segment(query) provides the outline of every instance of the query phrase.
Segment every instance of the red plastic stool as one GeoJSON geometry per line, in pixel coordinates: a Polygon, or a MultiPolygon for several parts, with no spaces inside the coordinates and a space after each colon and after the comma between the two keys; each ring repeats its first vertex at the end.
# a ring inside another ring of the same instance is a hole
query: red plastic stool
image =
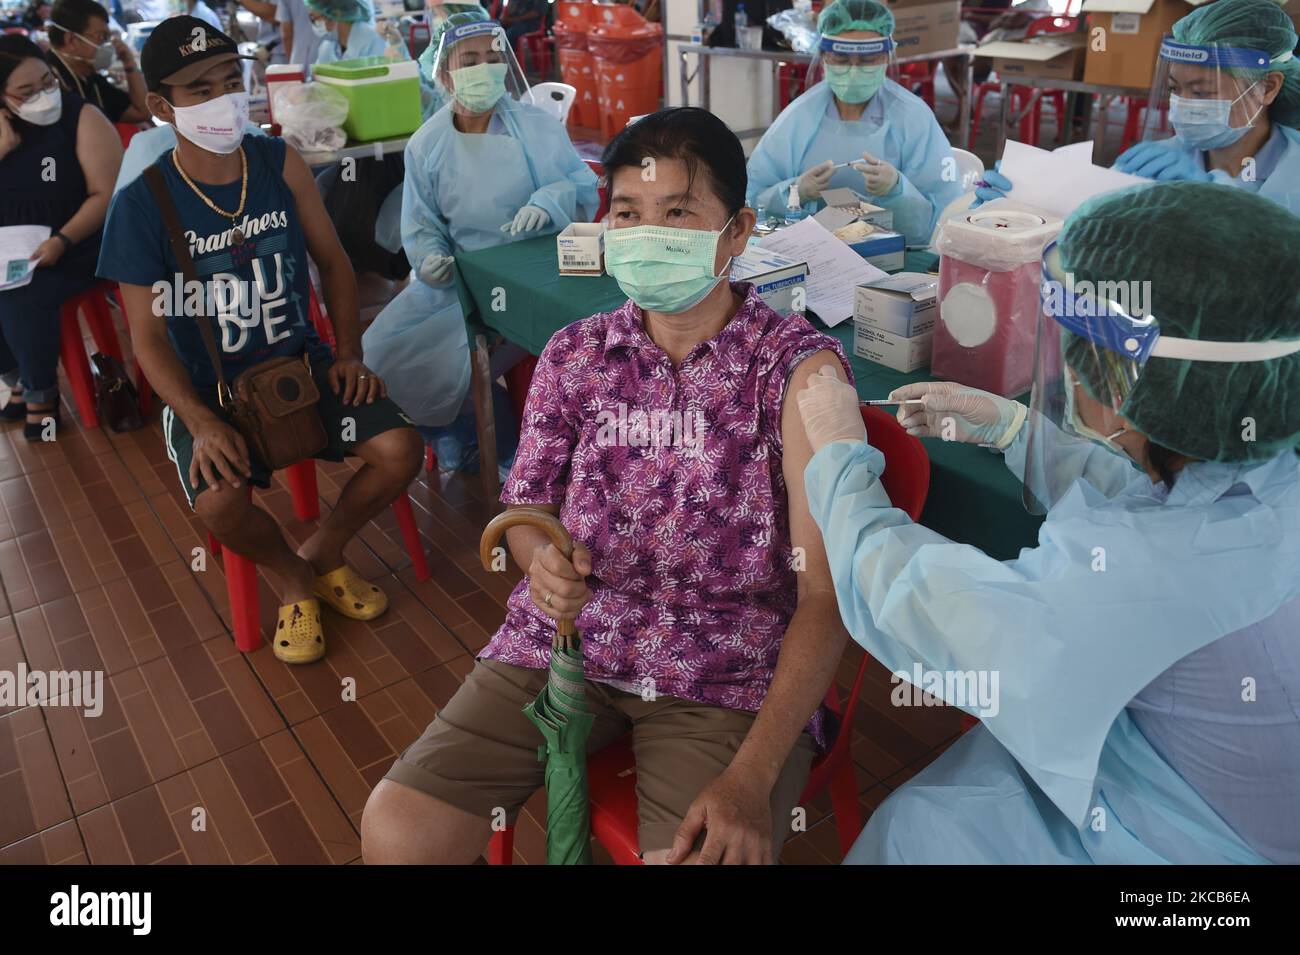
{"type": "MultiPolygon", "coordinates": [[[[232,551],[224,551],[219,541],[210,532],[207,536],[209,550],[214,555],[223,555],[228,594],[237,649],[245,653],[255,651],[261,644],[256,564],[232,551]]],[[[285,469],[296,518],[303,522],[318,519],[320,512],[315,459],[305,459],[285,469]]],[[[430,578],[427,560],[422,547],[409,495],[403,492],[392,504],[404,544],[419,582],[430,578]]]]}
{"type": "MultiPolygon", "coordinates": [[[[125,317],[116,283],[101,282],[64,302],[60,310],[60,360],[72,390],[78,414],[86,428],[94,429],[99,427],[92,376],[88,357],[84,348],[78,315],[84,316],[98,351],[123,361],[123,354],[105,296],[111,291],[117,298],[119,308],[125,317]]],[[[141,413],[147,413],[150,403],[151,389],[137,361],[135,365],[135,377],[141,413]]]]}

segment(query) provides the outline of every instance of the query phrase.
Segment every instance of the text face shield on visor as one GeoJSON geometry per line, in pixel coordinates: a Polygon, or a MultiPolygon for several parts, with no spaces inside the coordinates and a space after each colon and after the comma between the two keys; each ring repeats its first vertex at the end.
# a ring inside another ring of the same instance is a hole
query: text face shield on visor
{"type": "Polygon", "coordinates": [[[432,66],[432,82],[449,99],[454,111],[467,115],[481,115],[491,111],[502,97],[508,96],[518,101],[528,92],[528,85],[507,40],[504,29],[495,21],[481,21],[458,25],[444,33],[432,66]]]}
{"type": "Polygon", "coordinates": [[[1263,80],[1272,62],[1267,51],[1242,47],[1182,44],[1166,37],[1162,43],[1155,76],[1144,120],[1143,140],[1175,139],[1180,147],[1201,151],[1230,146],[1264,120],[1265,110],[1263,80]]]}
{"type": "Polygon", "coordinates": [[[891,38],[847,39],[836,36],[823,36],[808,70],[805,89],[825,79],[838,99],[845,103],[859,104],[869,101],[884,83],[894,61],[894,44],[891,38]]]}
{"type": "Polygon", "coordinates": [[[1031,514],[1045,514],[1086,471],[1089,458],[1098,454],[1121,453],[1137,444],[1131,436],[1133,426],[1120,419],[1148,361],[1153,358],[1230,363],[1273,361],[1300,352],[1300,341],[1251,342],[1198,340],[1162,335],[1158,318],[1150,313],[1150,291],[1146,282],[1077,281],[1063,270],[1055,241],[1043,252],[1040,309],[1030,413],[1026,421],[1027,437],[1023,500],[1031,514]]]}

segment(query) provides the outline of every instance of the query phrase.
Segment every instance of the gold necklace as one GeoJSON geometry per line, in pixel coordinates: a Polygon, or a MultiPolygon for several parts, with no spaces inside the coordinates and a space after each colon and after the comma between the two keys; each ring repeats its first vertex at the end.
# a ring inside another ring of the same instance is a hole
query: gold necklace
{"type": "Polygon", "coordinates": [[[241,245],[245,240],[245,235],[235,224],[244,211],[247,194],[248,178],[248,169],[246,155],[241,145],[239,149],[242,177],[239,204],[235,212],[227,212],[216,205],[188,176],[179,161],[178,149],[174,149],[172,154],[174,165],[182,179],[212,211],[231,220],[232,231],[231,240],[234,245],[241,245]]]}

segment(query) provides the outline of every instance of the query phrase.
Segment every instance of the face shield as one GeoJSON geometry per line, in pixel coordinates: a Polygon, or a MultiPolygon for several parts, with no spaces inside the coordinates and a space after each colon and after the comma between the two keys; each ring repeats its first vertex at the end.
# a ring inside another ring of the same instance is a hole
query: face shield
{"type": "Polygon", "coordinates": [[[1266,51],[1242,47],[1185,44],[1166,37],[1161,45],[1156,74],[1145,117],[1143,140],[1173,139],[1183,148],[1200,151],[1223,148],[1231,145],[1264,120],[1266,109],[1264,80],[1273,62],[1266,51]]]}
{"type": "Polygon", "coordinates": [[[1225,363],[1272,361],[1300,351],[1300,341],[1249,342],[1200,340],[1162,335],[1158,317],[1150,313],[1150,283],[1138,281],[1078,281],[1062,267],[1057,243],[1050,244],[1042,256],[1039,320],[1024,472],[1024,504],[1031,514],[1045,514],[1083,474],[1085,458],[1100,445],[1122,456],[1135,449],[1135,426],[1125,419],[1126,406],[1148,361],[1154,358],[1225,363]]]}
{"type": "Polygon", "coordinates": [[[890,37],[858,37],[838,36],[822,36],[807,74],[807,88],[824,79],[839,101],[850,104],[861,104],[871,99],[883,84],[894,60],[894,43],[890,37]]]}
{"type": "Polygon", "coordinates": [[[432,65],[431,80],[441,95],[450,99],[453,110],[462,114],[475,116],[490,112],[502,97],[508,96],[518,101],[528,92],[528,85],[508,42],[503,28],[494,21],[478,21],[458,25],[444,32],[432,65]]]}

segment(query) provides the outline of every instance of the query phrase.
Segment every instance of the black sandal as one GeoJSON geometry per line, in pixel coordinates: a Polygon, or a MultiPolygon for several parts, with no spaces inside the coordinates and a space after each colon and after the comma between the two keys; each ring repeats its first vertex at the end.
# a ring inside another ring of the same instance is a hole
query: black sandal
{"type": "Polygon", "coordinates": [[[55,404],[52,408],[34,411],[26,411],[25,414],[37,414],[41,415],[41,421],[35,423],[31,422],[25,422],[24,429],[24,438],[32,442],[44,440],[44,433],[47,419],[54,419],[56,435],[61,423],[59,406],[55,404]]]}

